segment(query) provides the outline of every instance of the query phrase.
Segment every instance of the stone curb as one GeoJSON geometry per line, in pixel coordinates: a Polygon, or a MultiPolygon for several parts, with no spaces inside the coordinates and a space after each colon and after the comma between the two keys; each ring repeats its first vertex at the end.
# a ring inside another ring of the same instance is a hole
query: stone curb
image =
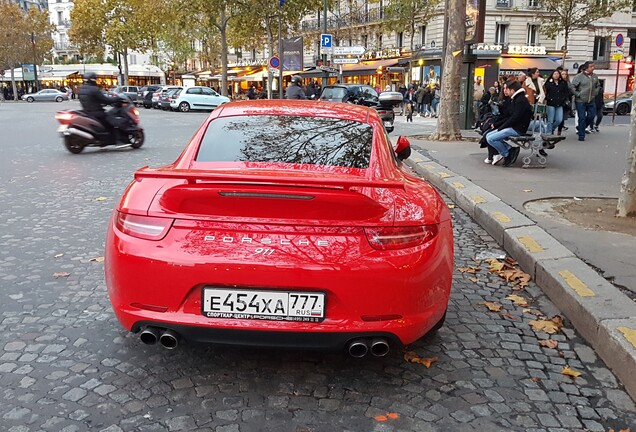
{"type": "Polygon", "coordinates": [[[632,398],[636,400],[636,303],[608,282],[534,222],[502,201],[496,196],[416,151],[405,163],[447,195],[479,224],[517,261],[522,269],[532,275],[536,283],[572,323],[578,332],[583,336],[620,380],[632,398]]]}

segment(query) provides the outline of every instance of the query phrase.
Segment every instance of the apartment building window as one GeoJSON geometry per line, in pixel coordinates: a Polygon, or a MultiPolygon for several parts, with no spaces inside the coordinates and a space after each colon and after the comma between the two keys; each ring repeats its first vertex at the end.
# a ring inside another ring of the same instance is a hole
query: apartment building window
{"type": "Polygon", "coordinates": [[[57,17],[58,25],[63,25],[64,23],[63,17],[63,13],[62,11],[58,11],[57,13],[57,17]]]}
{"type": "Polygon", "coordinates": [[[378,49],[382,49],[383,45],[383,38],[382,34],[379,34],[377,37],[378,49]]]}
{"type": "Polygon", "coordinates": [[[509,25],[507,24],[499,24],[499,22],[496,26],[495,43],[498,44],[502,45],[507,43],[508,41],[508,31],[509,25]]]}
{"type": "Polygon", "coordinates": [[[426,26],[420,26],[420,43],[423,48],[426,44],[426,26]]]}
{"type": "Polygon", "coordinates": [[[632,5],[632,12],[636,12],[636,0],[633,0],[632,5]]]}
{"type": "Polygon", "coordinates": [[[528,24],[527,37],[527,42],[526,40],[527,45],[532,46],[538,45],[539,43],[539,25],[535,24],[528,24]]]}
{"type": "Polygon", "coordinates": [[[362,42],[362,47],[363,45],[366,49],[368,46],[368,35],[363,35],[361,40],[362,42]]]}
{"type": "Polygon", "coordinates": [[[540,3],[539,0],[528,0],[528,7],[531,8],[538,8],[540,7],[540,3]]]}
{"type": "Polygon", "coordinates": [[[598,61],[606,61],[610,58],[608,56],[610,43],[610,39],[605,37],[595,37],[594,43],[593,60],[598,61]]]}
{"type": "Polygon", "coordinates": [[[496,0],[496,7],[499,8],[510,8],[512,0],[496,0]]]}
{"type": "Polygon", "coordinates": [[[397,32],[396,37],[396,46],[399,48],[403,47],[404,35],[404,33],[402,32],[397,32]]]}

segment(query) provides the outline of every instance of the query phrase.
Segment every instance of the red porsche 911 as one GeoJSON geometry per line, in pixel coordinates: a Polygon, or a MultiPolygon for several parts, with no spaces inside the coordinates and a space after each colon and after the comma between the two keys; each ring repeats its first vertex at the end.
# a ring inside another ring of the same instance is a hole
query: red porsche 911
{"type": "Polygon", "coordinates": [[[449,300],[453,267],[453,236],[449,209],[431,185],[403,169],[401,160],[411,152],[407,139],[401,136],[394,150],[375,109],[340,103],[265,100],[229,103],[213,111],[175,162],[157,169],[138,169],[114,211],[108,227],[105,258],[105,275],[110,299],[117,318],[126,329],[138,334],[142,342],[175,349],[180,341],[272,347],[344,349],[354,357],[386,355],[390,350],[413,342],[442,325],[449,300]]]}

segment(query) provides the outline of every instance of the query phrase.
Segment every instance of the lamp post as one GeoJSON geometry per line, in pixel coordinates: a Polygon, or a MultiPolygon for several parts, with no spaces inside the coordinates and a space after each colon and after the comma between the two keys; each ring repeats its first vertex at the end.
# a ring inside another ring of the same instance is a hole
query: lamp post
{"type": "MultiPolygon", "coordinates": [[[[327,6],[328,8],[327,0],[324,0],[323,5],[323,33],[327,35],[327,6]]],[[[323,74],[322,83],[322,88],[325,88],[328,84],[328,73],[326,69],[323,74]]],[[[327,67],[327,56],[323,48],[322,59],[322,65],[327,67]]]]}
{"type": "Polygon", "coordinates": [[[36,40],[35,35],[32,31],[31,36],[33,55],[34,77],[34,92],[38,92],[38,78],[37,69],[36,48],[36,40]]]}

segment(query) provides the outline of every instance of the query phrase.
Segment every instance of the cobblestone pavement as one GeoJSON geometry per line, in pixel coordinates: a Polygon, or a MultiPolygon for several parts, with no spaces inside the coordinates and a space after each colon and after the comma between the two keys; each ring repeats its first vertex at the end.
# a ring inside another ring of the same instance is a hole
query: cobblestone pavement
{"type": "MultiPolygon", "coordinates": [[[[142,119],[151,136],[164,125],[181,123],[181,136],[163,133],[138,151],[98,151],[76,156],[65,153],[54,134],[44,130],[55,126],[46,120],[41,130],[28,130],[33,118],[55,108],[15,105],[24,111],[13,117],[8,134],[27,131],[27,142],[17,149],[3,142],[0,165],[0,432],[63,431],[213,431],[217,432],[284,431],[573,431],[636,428],[636,407],[612,374],[567,323],[559,334],[535,333],[527,323],[535,317],[505,298],[513,288],[473,259],[481,252],[498,249],[493,240],[457,207],[452,210],[455,224],[457,267],[479,266],[478,274],[456,272],[446,326],[436,334],[408,347],[420,357],[439,358],[430,367],[405,361],[400,351],[383,358],[352,359],[338,353],[217,348],[184,344],[174,351],[146,346],[121,329],[110,308],[103,279],[103,264],[92,259],[102,256],[106,222],[114,203],[138,166],[173,160],[203,117],[142,111],[142,119]],[[482,301],[498,301],[507,315],[488,311],[482,301]],[[560,374],[565,365],[583,373],[576,380],[560,374]],[[557,349],[541,347],[539,341],[550,338],[558,342],[557,349]],[[70,273],[67,277],[53,277],[60,272],[70,273]]],[[[532,283],[526,290],[513,292],[529,300],[529,309],[542,311],[548,317],[559,313],[532,283]]]]}

